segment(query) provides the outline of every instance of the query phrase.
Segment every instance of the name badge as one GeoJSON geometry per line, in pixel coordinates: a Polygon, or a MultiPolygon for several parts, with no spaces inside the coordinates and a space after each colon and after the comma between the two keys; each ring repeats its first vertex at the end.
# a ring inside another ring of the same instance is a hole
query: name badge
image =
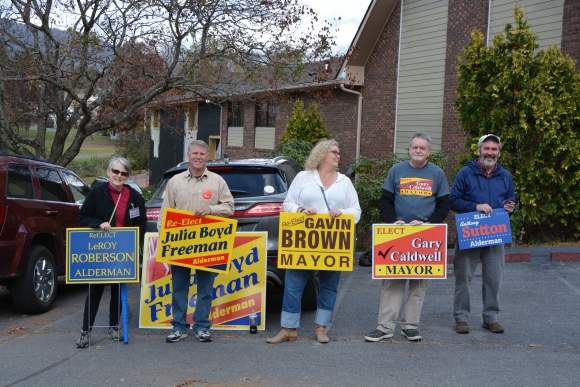
{"type": "Polygon", "coordinates": [[[140,208],[133,208],[129,210],[130,217],[131,219],[134,218],[139,217],[140,214],[139,209],[140,208]]]}

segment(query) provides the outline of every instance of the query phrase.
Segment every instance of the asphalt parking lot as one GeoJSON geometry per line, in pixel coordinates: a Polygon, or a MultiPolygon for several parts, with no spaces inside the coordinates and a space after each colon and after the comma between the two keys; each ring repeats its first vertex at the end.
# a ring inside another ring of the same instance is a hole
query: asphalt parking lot
{"type": "MultiPolygon", "coordinates": [[[[530,262],[507,263],[500,304],[502,309],[500,319],[506,330],[505,334],[494,334],[481,328],[481,272],[479,268],[471,286],[472,302],[471,333],[466,335],[455,334],[452,313],[454,279],[449,268],[447,280],[431,280],[424,305],[420,330],[424,340],[418,343],[409,342],[396,331],[395,338],[375,343],[365,342],[363,336],[376,327],[381,281],[371,280],[371,268],[357,266],[354,272],[342,275],[333,325],[329,328],[330,344],[320,344],[315,341],[313,312],[304,313],[297,342],[272,345],[266,343],[266,337],[275,335],[279,329],[280,296],[270,296],[267,302],[266,330],[252,336],[246,331],[213,331],[213,343],[200,343],[192,336],[178,343],[164,343],[168,330],[138,329],[139,285],[129,285],[130,323],[130,341],[127,346],[105,338],[106,328],[94,328],[91,349],[77,349],[74,344],[79,335],[86,285],[62,285],[54,308],[44,315],[22,316],[14,307],[8,292],[0,290],[0,387],[19,386],[362,386],[580,386],[580,262],[554,262],[549,260],[550,248],[534,249],[530,262]]],[[[108,297],[106,293],[95,325],[105,325],[108,318],[108,297]]],[[[570,247],[569,251],[580,251],[580,247],[570,247]]]]}

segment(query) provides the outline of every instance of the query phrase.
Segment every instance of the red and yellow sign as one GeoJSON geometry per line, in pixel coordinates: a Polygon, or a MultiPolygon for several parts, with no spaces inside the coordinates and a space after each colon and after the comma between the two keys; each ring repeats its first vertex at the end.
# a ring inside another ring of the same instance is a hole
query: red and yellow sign
{"type": "Polygon", "coordinates": [[[164,208],[163,223],[159,234],[160,238],[157,253],[157,261],[188,267],[196,268],[219,273],[227,272],[234,242],[237,220],[211,216],[199,217],[188,211],[164,208]]]}
{"type": "Polygon", "coordinates": [[[295,213],[281,212],[280,217],[278,256],[278,268],[284,268],[318,270],[352,271],[354,267],[354,242],[355,224],[354,215],[343,214],[332,219],[329,214],[311,215],[306,215],[302,213],[295,213]]]}
{"type": "MultiPolygon", "coordinates": [[[[265,330],[265,308],[267,255],[266,251],[267,233],[259,232],[255,233],[236,233],[229,273],[225,274],[220,274],[215,278],[213,291],[214,297],[210,313],[210,319],[212,323],[212,329],[219,329],[244,330],[249,329],[249,316],[253,309],[258,316],[258,330],[265,330]]],[[[160,261],[156,259],[159,242],[157,233],[147,233],[145,237],[142,276],[139,327],[144,328],[159,328],[164,329],[171,328],[172,313],[171,308],[172,296],[171,273],[171,265],[160,261]]],[[[193,283],[190,287],[188,297],[187,321],[192,325],[197,296],[195,271],[192,271],[193,283]]]]}
{"type": "Polygon", "coordinates": [[[373,279],[446,279],[447,248],[447,224],[412,225],[373,224],[373,279]]]}

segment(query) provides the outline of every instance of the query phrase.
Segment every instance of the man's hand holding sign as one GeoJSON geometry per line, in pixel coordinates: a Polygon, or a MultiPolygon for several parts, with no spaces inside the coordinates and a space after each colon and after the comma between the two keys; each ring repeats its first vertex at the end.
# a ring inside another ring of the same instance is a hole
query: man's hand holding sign
{"type": "Polygon", "coordinates": [[[235,236],[237,221],[213,216],[197,217],[190,212],[164,208],[163,223],[160,233],[159,247],[157,251],[157,261],[192,268],[196,268],[225,274],[228,270],[235,236]]]}

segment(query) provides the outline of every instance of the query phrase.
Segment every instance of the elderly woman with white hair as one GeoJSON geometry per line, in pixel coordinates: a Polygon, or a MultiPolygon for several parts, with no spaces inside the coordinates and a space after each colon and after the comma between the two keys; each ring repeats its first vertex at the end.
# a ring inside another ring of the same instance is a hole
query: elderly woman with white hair
{"type": "MultiPolygon", "coordinates": [[[[122,157],[112,157],[109,162],[107,170],[109,181],[93,187],[87,196],[77,216],[79,226],[96,228],[108,232],[112,227],[135,226],[139,227],[140,235],[140,247],[142,245],[147,223],[144,197],[126,183],[131,173],[131,167],[129,161],[122,157]]],[[[90,340],[90,332],[94,323],[101,299],[106,285],[102,284],[90,284],[84,308],[82,329],[80,338],[76,342],[76,348],[85,348],[89,346],[90,340]]],[[[119,301],[120,285],[114,282],[111,286],[111,296],[109,308],[109,326],[108,337],[117,341],[123,340],[123,333],[118,329],[120,312],[119,301]]]]}
{"type": "MultiPolygon", "coordinates": [[[[337,171],[340,158],[340,153],[338,144],[334,139],[322,140],[314,147],[305,164],[305,171],[300,172],[293,181],[284,202],[284,211],[289,212],[297,212],[309,215],[329,213],[332,218],[338,217],[344,214],[352,214],[355,218],[355,223],[359,221],[361,213],[358,196],[350,179],[337,171]]],[[[275,337],[266,339],[268,343],[276,344],[287,341],[294,342],[297,337],[297,329],[300,323],[301,301],[304,288],[313,271],[309,270],[286,269],[284,295],[281,318],[282,329],[275,337]]],[[[318,343],[328,343],[329,339],[326,332],[326,326],[331,324],[337,293],[340,271],[320,270],[318,274],[319,292],[318,305],[315,321],[315,331],[318,343]]]]}

